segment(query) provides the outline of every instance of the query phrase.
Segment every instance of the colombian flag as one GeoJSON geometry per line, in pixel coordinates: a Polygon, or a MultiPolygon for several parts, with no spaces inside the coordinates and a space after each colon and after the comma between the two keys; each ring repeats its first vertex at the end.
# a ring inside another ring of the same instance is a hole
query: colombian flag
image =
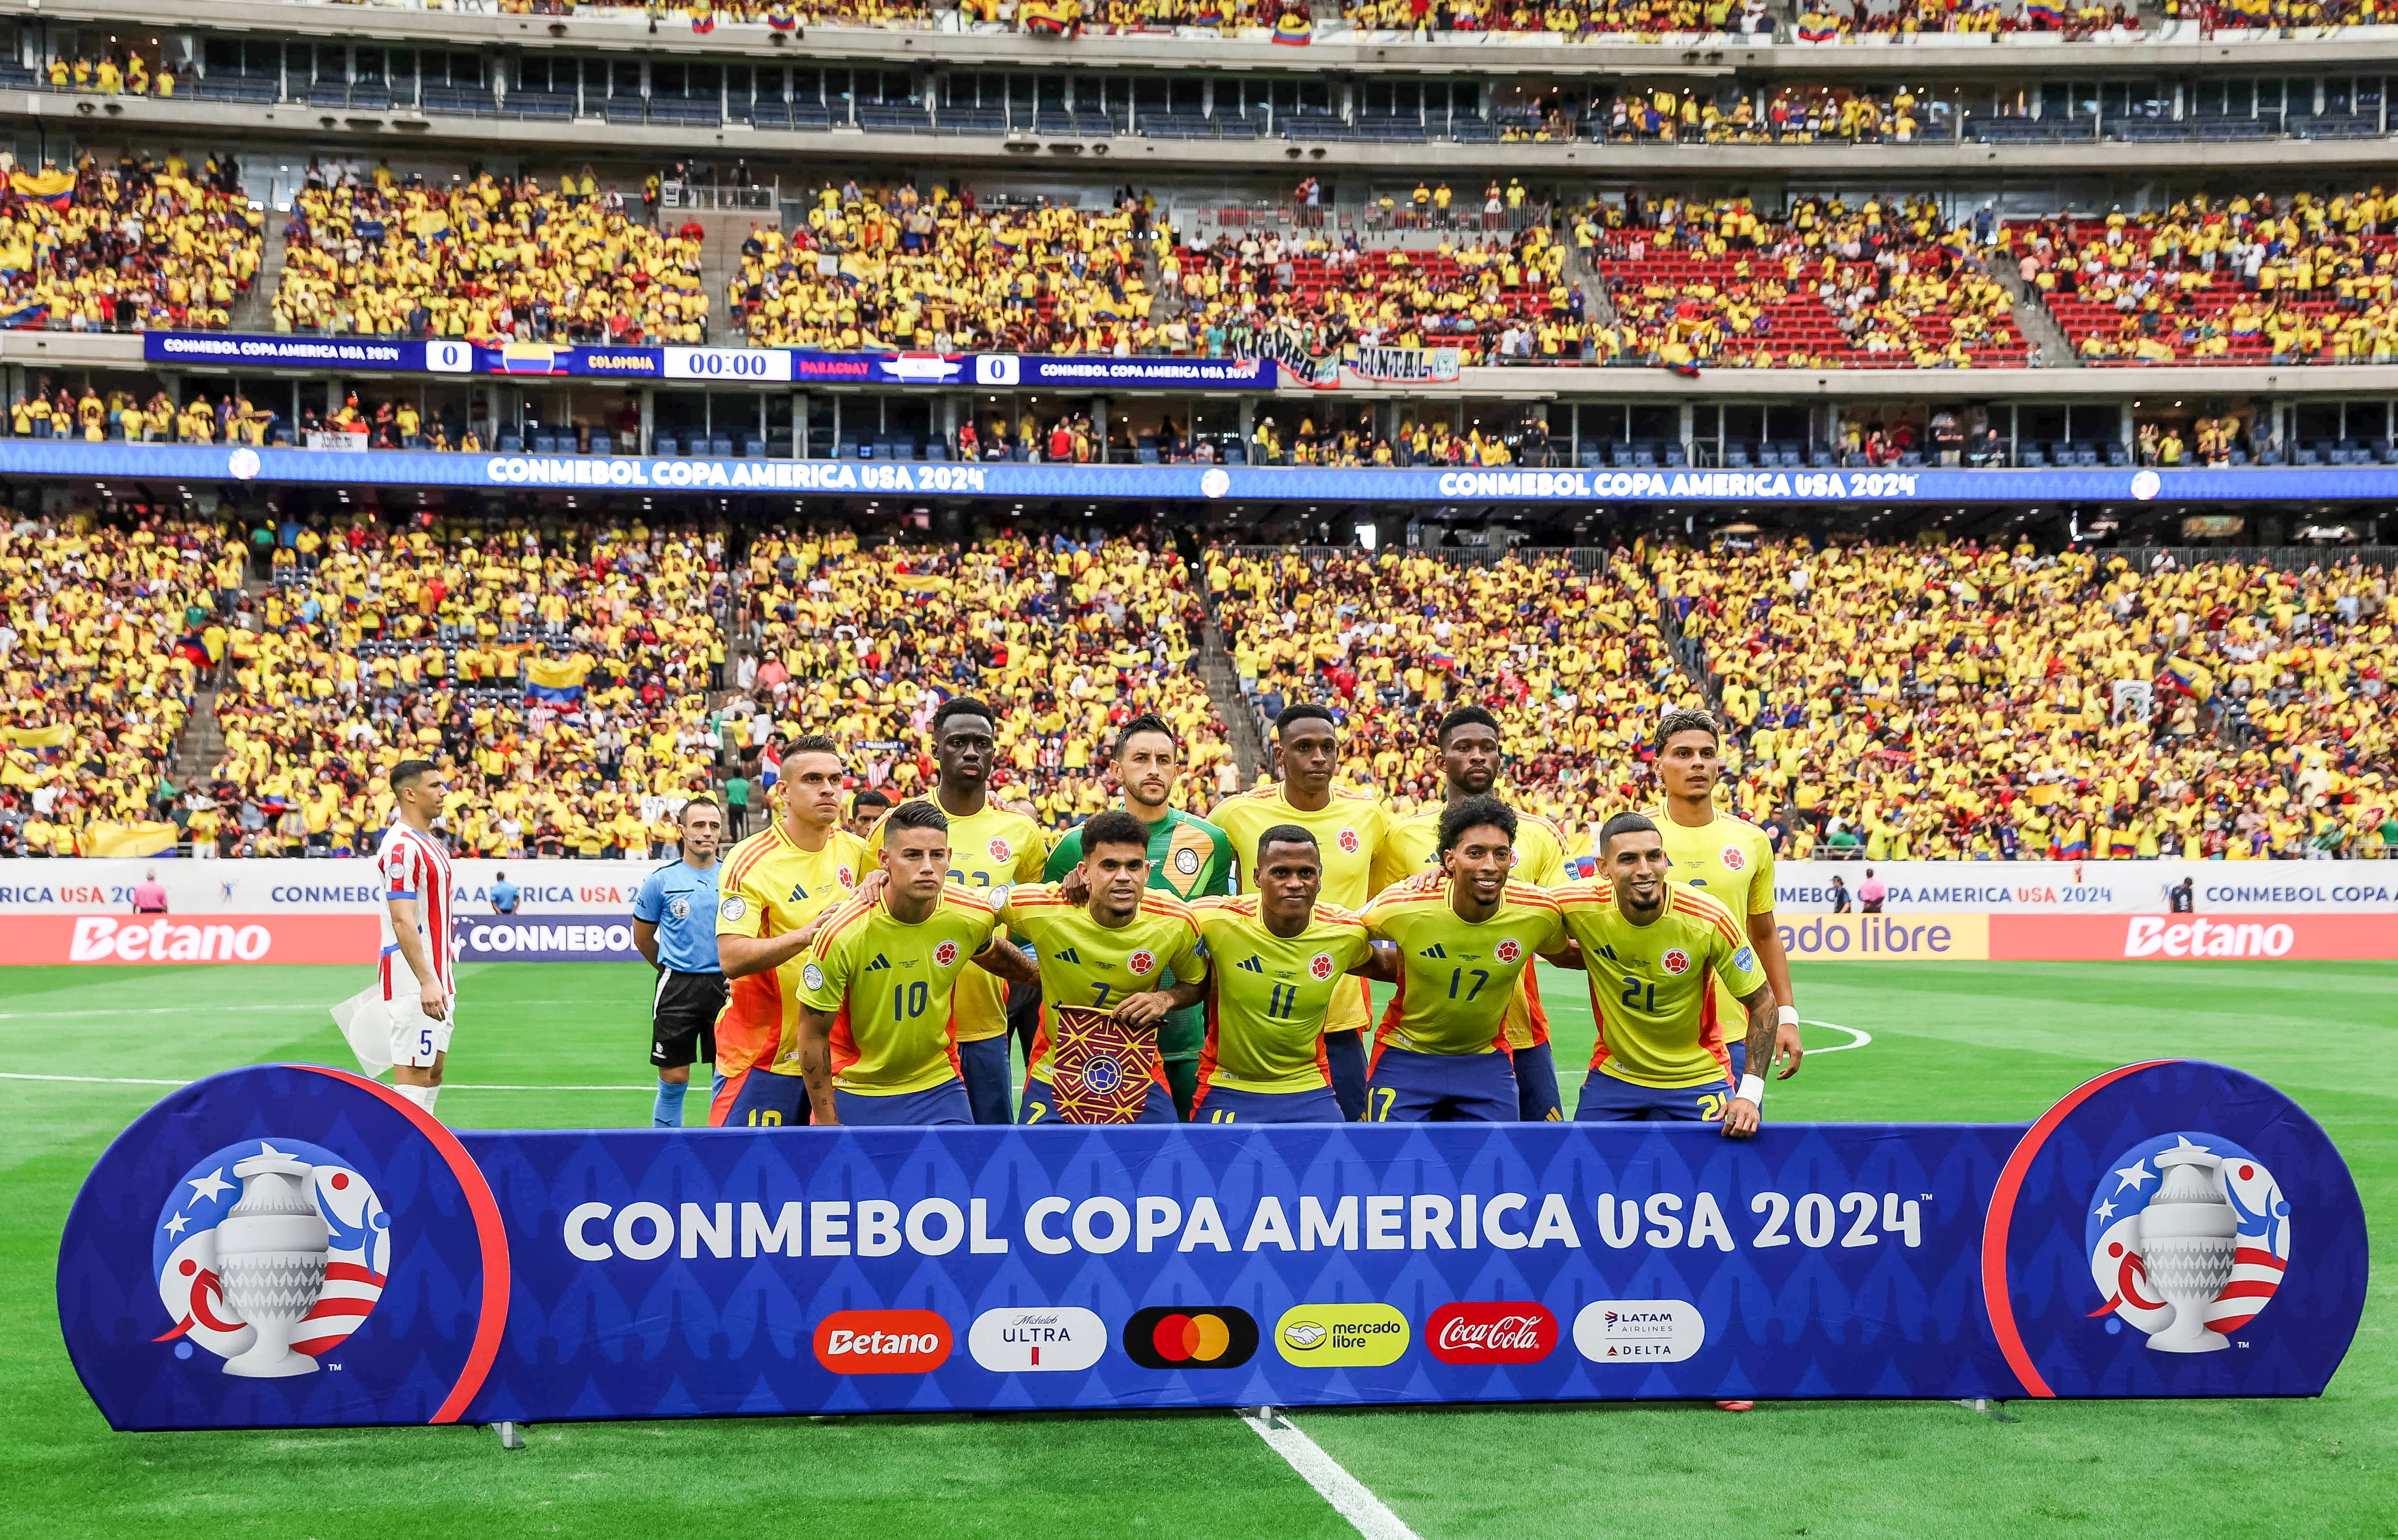
{"type": "Polygon", "coordinates": [[[95,858],[144,859],[175,855],[180,833],[174,824],[153,821],[128,824],[101,822],[91,824],[86,834],[88,853],[95,858]]]}
{"type": "Polygon", "coordinates": [[[71,201],[75,181],[74,172],[52,169],[37,174],[22,172],[13,173],[9,179],[10,187],[21,196],[47,204],[55,209],[65,209],[71,201]]]}
{"type": "Polygon", "coordinates": [[[701,8],[689,12],[691,29],[694,33],[705,34],[711,33],[716,23],[712,9],[701,8]]]}
{"type": "Polygon", "coordinates": [[[57,723],[40,727],[15,727],[0,730],[0,738],[18,746],[32,749],[52,749],[65,746],[73,741],[74,730],[70,724],[57,723]]]}
{"type": "Polygon", "coordinates": [[[1278,16],[1274,25],[1272,40],[1276,45],[1303,46],[1312,44],[1312,21],[1305,10],[1285,9],[1278,16]]]}
{"type": "Polygon", "coordinates": [[[1079,30],[1080,13],[1073,0],[1020,0],[1017,10],[1017,20],[1020,29],[1028,33],[1051,36],[1070,36],[1079,30]]]}
{"type": "Polygon", "coordinates": [[[2211,672],[2203,665],[2189,659],[2172,658],[2163,663],[2163,671],[2201,702],[2208,700],[2214,691],[2215,682],[2211,672]]]}
{"type": "Polygon", "coordinates": [[[787,5],[777,0],[775,4],[770,7],[765,18],[766,22],[772,31],[779,33],[790,33],[796,29],[797,20],[787,5]]]}
{"type": "Polygon", "coordinates": [[[2060,25],[2066,17],[2064,11],[2055,0],[2028,0],[2025,9],[2028,16],[2033,21],[2050,26],[2060,25]]]}
{"type": "Polygon", "coordinates": [[[581,659],[533,659],[525,663],[526,697],[579,710],[589,664],[581,659]]]}
{"type": "Polygon", "coordinates": [[[1797,34],[1800,41],[1812,43],[1824,43],[1835,41],[1839,35],[1835,19],[1829,14],[1811,8],[1801,13],[1798,22],[1797,34]]]}

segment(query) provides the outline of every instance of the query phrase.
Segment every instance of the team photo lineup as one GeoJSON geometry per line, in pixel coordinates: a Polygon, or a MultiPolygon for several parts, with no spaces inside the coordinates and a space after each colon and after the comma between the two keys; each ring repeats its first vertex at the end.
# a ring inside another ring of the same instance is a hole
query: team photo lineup
{"type": "MultiPolygon", "coordinates": [[[[808,734],[783,745],[765,828],[724,850],[719,802],[695,796],[680,810],[680,859],[649,874],[635,903],[637,944],[658,970],[651,1062],[659,1074],[655,1125],[680,1127],[693,1064],[712,1065],[708,1124],[754,1128],[853,1124],[1556,1120],[1564,1113],[1532,957],[1585,973],[1602,1034],[1574,1115],[1588,1120],[1718,1120],[1733,1138],[1756,1132],[1770,1062],[1798,1068],[1798,1015],[1772,916],[1772,850],[1756,826],[1715,812],[1718,728],[1704,712],[1667,713],[1655,743],[1666,804],[1654,815],[1619,812],[1599,828],[1597,875],[1569,879],[1562,830],[1490,795],[1504,764],[1496,718],[1475,705],[1450,709],[1435,731],[1447,798],[1404,817],[1337,783],[1340,734],[1328,709],[1294,705],[1273,724],[1280,781],[1219,803],[1204,820],[1171,806],[1183,758],[1175,730],[1155,716],[1126,721],[1106,752],[1124,802],[1055,835],[992,795],[998,747],[990,707],[962,695],[933,713],[933,788],[878,813],[861,802],[833,740],[808,734]],[[1376,1023],[1370,982],[1395,986],[1376,1023]]],[[[383,965],[398,1083],[431,1108],[449,1044],[452,965],[440,941],[456,903],[431,819],[446,790],[431,762],[403,760],[389,771],[398,816],[376,857],[389,893],[383,965]]]]}

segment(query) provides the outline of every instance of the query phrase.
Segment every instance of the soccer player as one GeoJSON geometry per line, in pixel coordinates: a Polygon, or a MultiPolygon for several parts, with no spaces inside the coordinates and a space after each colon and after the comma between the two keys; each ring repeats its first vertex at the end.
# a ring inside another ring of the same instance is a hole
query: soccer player
{"type": "Polygon", "coordinates": [[[694,797],[684,804],[678,816],[680,859],[652,871],[641,882],[633,903],[635,947],[659,973],[653,1001],[653,1042],[650,1060],[657,1075],[653,1127],[681,1128],[692,1064],[716,1058],[714,1025],[726,1002],[728,986],[721,967],[715,932],[722,813],[711,797],[694,797]]]}
{"type": "MultiPolygon", "coordinates": [[[[1655,736],[1656,766],[1664,794],[1664,812],[1650,815],[1665,845],[1669,879],[1703,891],[1721,902],[1744,929],[1778,1002],[1774,1055],[1784,1061],[1778,1078],[1786,1079],[1798,1072],[1802,1055],[1790,970],[1775,919],[1774,866],[1772,842],[1757,825],[1718,810],[1713,797],[1723,771],[1717,720],[1704,711],[1674,710],[1662,717],[1655,736]]],[[[1718,1019],[1734,1023],[1744,1018],[1731,987],[1719,984],[1715,994],[1718,1019]]],[[[1734,1081],[1748,1070],[1745,1041],[1727,1043],[1734,1081]]]]}
{"type": "MultiPolygon", "coordinates": [[[[1256,892],[1258,839],[1268,827],[1287,824],[1309,829],[1319,840],[1323,864],[1322,893],[1326,901],[1353,912],[1363,910],[1372,893],[1371,874],[1388,825],[1383,805],[1367,795],[1333,786],[1340,760],[1339,732],[1328,709],[1301,703],[1286,708],[1276,719],[1274,750],[1280,782],[1225,800],[1209,812],[1207,820],[1231,835],[1241,871],[1241,891],[1256,892]]],[[[1367,1071],[1362,1034],[1371,1016],[1371,993],[1365,977],[1341,982],[1327,1012],[1325,1045],[1334,1092],[1348,1120],[1365,1117],[1367,1071]]]]}
{"type": "MultiPolygon", "coordinates": [[[[1526,968],[1504,1019],[1519,1098],[1518,1118],[1525,1121],[1560,1120],[1562,1112],[1546,1013],[1540,998],[1534,969],[1526,968]]],[[[1466,705],[1449,710],[1435,729],[1448,803],[1490,794],[1502,761],[1502,740],[1496,717],[1481,706],[1466,705]]],[[[1377,891],[1440,867],[1438,845],[1442,805],[1429,805],[1392,824],[1375,862],[1374,885],[1377,891]]],[[[1517,810],[1514,877],[1536,887],[1553,888],[1566,881],[1564,832],[1548,818],[1517,810]]]]}
{"type": "Polygon", "coordinates": [[[772,1054],[796,1022],[803,952],[814,941],[818,920],[856,885],[868,863],[864,842],[838,826],[845,764],[831,739],[812,733],[796,739],[786,752],[775,796],[780,799],[780,815],[734,847],[723,862],[715,931],[721,970],[730,985],[728,1003],[717,1021],[715,1042],[718,1082],[710,1111],[711,1127],[732,1124],[750,1067],[772,1054]]]}
{"type": "Polygon", "coordinates": [[[870,836],[874,827],[894,804],[886,794],[872,788],[865,788],[856,792],[844,825],[849,831],[863,839],[870,836]]]}
{"type": "Polygon", "coordinates": [[[1257,856],[1258,886],[1255,893],[1201,899],[1190,905],[1211,960],[1205,1038],[1193,1105],[1186,1120],[1256,1123],[1339,1122],[1344,1119],[1332,1090],[1323,1046],[1326,1011],[1343,975],[1354,971],[1386,979],[1397,976],[1385,953],[1372,945],[1362,917],[1319,901],[1323,863],[1315,837],[1297,824],[1283,824],[1263,831],[1257,856]]]}
{"type": "Polygon", "coordinates": [[[802,1073],[815,1124],[865,1126],[971,1124],[973,1117],[952,1036],[952,993],[959,977],[985,950],[1011,951],[988,899],[949,883],[949,818],[930,803],[913,800],[894,810],[883,830],[882,876],[875,898],[855,897],[829,915],[803,968],[797,1038],[753,1078],[788,1080],[794,1068],[802,1073]]]}
{"type": "Polygon", "coordinates": [[[430,1114],[435,1110],[454,1024],[456,991],[452,950],[453,877],[448,853],[432,831],[449,791],[438,766],[424,759],[405,759],[393,766],[387,778],[396,801],[396,821],[379,845],[376,857],[385,902],[381,915],[380,984],[390,1028],[394,1088],[430,1114]]]}
{"type": "MultiPolygon", "coordinates": [[[[996,762],[995,718],[990,707],[977,699],[962,695],[946,703],[935,714],[932,728],[937,780],[931,797],[909,799],[937,807],[949,819],[950,881],[977,891],[1039,882],[1046,842],[1032,818],[997,805],[989,798],[989,778],[996,762]]],[[[1031,982],[1034,972],[1029,963],[1007,983],[999,973],[979,970],[960,978],[955,994],[956,1033],[963,1075],[977,1122],[1004,1124],[1012,1120],[1007,995],[1012,981],[1031,982]]],[[[870,855],[878,851],[888,814],[866,842],[870,855]]]]}
{"type": "Polygon", "coordinates": [[[1378,895],[1362,916],[1369,937],[1394,945],[1399,984],[1378,1030],[1367,1091],[1367,1118],[1375,1121],[1513,1121],[1521,1109],[1503,1021],[1519,979],[1536,953],[1572,966],[1557,904],[1545,891],[1511,878],[1518,822],[1513,810],[1493,797],[1470,797],[1447,803],[1438,825],[1438,851],[1445,881],[1426,889],[1407,883],[1378,895]]]}
{"type": "Polygon", "coordinates": [[[1754,1072],[1741,1074],[1735,1089],[1712,984],[1721,982],[1739,1003],[1751,1053],[1770,1052],[1776,1027],[1773,997],[1752,946],[1725,905],[1707,893],[1670,881],[1664,838],[1655,823],[1643,813],[1619,812],[1600,830],[1600,876],[1560,888],[1554,896],[1586,968],[1600,1037],[1577,1105],[1576,1121],[1722,1121],[1726,1137],[1747,1138],[1759,1127],[1764,1080],[1754,1072]]]}
{"type": "Polygon", "coordinates": [[[1209,970],[1190,909],[1169,893],[1147,891],[1151,830],[1130,812],[1112,809],[1093,816],[1082,827],[1084,858],[1077,870],[1087,899],[1079,904],[1045,884],[1015,888],[1001,907],[999,917],[1035,947],[1044,992],[1042,1016],[1024,1090],[1021,1122],[1111,1123],[1175,1121],[1174,1107],[1157,1056],[1157,1027],[1171,1010],[1187,1010],[1200,1000],[1209,970]]]}
{"type": "MultiPolygon", "coordinates": [[[[1128,721],[1118,733],[1110,763],[1124,797],[1124,809],[1150,830],[1148,885],[1188,903],[1206,897],[1230,894],[1233,854],[1230,837],[1214,824],[1167,805],[1183,768],[1179,736],[1157,716],[1144,715],[1128,721]]],[[[1204,1005],[1174,1012],[1159,1027],[1159,1053],[1179,1117],[1186,1122],[1191,1118],[1207,1019],[1204,1005]]],[[[1082,831],[1070,830],[1048,854],[1044,881],[1057,884],[1084,861],[1082,831]]]]}

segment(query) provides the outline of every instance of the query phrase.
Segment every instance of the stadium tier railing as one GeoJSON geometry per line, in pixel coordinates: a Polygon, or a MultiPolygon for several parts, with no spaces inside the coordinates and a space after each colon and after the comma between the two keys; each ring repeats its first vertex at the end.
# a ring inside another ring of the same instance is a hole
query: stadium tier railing
{"type": "Polygon", "coordinates": [[[1546,547],[1526,545],[1390,546],[1368,552],[1364,547],[1309,544],[1236,544],[1224,548],[1234,556],[1260,559],[1297,555],[1317,569],[1327,560],[1388,556],[1396,558],[1421,556],[1462,566],[1491,566],[1514,556],[1526,562],[1565,558],[1579,571],[1603,573],[1609,569],[1609,550],[1596,546],[1546,547]]]}
{"type": "Polygon", "coordinates": [[[2177,569],[2204,564],[2235,563],[2252,567],[2267,565],[2279,571],[2303,573],[2310,569],[2354,564],[2383,569],[2398,569],[2398,546],[2334,545],[2261,547],[2202,546],[2170,546],[2104,548],[2105,556],[2123,557],[2138,571],[2152,571],[2166,564],[2177,569]]]}

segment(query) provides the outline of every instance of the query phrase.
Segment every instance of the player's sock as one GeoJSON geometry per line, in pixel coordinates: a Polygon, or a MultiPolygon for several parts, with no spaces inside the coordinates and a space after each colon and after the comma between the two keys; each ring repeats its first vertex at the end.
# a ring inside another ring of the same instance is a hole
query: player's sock
{"type": "Polygon", "coordinates": [[[396,1083],[391,1087],[399,1094],[420,1106],[430,1110],[431,1088],[424,1087],[410,1083],[396,1083]]]}
{"type": "Polygon", "coordinates": [[[422,1104],[428,1113],[434,1113],[441,1087],[436,1086],[423,1088],[422,1104]]]}
{"type": "Polygon", "coordinates": [[[653,1108],[653,1127],[666,1129],[680,1129],[683,1125],[683,1102],[689,1088],[688,1082],[670,1082],[662,1079],[658,1082],[653,1108]]]}

